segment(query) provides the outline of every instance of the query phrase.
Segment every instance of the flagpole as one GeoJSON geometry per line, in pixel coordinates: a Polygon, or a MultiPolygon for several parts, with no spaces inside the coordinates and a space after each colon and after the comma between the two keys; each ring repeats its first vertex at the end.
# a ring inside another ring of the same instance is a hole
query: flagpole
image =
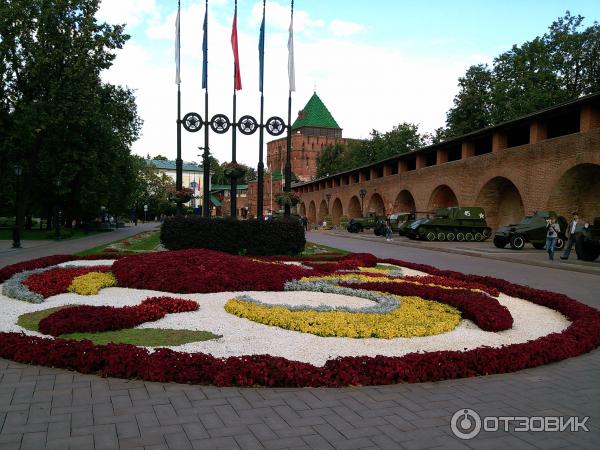
{"type": "MultiPolygon", "coordinates": [[[[288,104],[287,137],[286,154],[285,177],[284,192],[291,192],[291,137],[292,129],[291,118],[292,96],[292,90],[295,90],[295,79],[293,86],[292,81],[295,75],[293,75],[294,66],[293,59],[293,15],[294,1],[292,0],[291,5],[290,35],[288,45],[289,56],[288,65],[289,77],[290,83],[288,93],[288,104]]],[[[286,202],[284,208],[284,217],[290,217],[291,209],[289,202],[286,202]]]]}
{"type": "Polygon", "coordinates": [[[261,93],[260,106],[260,119],[259,142],[259,157],[257,183],[257,220],[263,220],[263,202],[264,188],[263,183],[264,169],[263,154],[264,132],[264,95],[263,91],[264,71],[264,43],[265,9],[266,0],[263,0],[263,16],[259,41],[259,60],[260,66],[259,81],[259,85],[261,93]]]}
{"type": "MultiPolygon", "coordinates": [[[[233,127],[232,134],[232,163],[236,164],[236,120],[237,104],[236,93],[238,86],[237,79],[238,69],[237,52],[237,0],[235,0],[234,19],[234,28],[232,31],[232,46],[233,48],[234,31],[235,33],[235,48],[233,49],[234,53],[234,70],[233,103],[233,118],[232,123],[233,127]]],[[[237,219],[237,178],[234,176],[231,177],[230,198],[230,216],[235,219],[237,219]]]]}
{"type": "Polygon", "coordinates": [[[208,44],[207,39],[208,29],[208,0],[205,0],[205,17],[203,43],[203,88],[205,88],[205,115],[204,131],[203,166],[203,182],[204,186],[203,197],[203,216],[206,218],[210,218],[210,170],[209,147],[209,128],[208,103],[208,75],[207,71],[208,65],[208,44]]]}
{"type": "MultiPolygon", "coordinates": [[[[182,175],[181,140],[182,132],[181,109],[180,69],[180,0],[178,0],[178,7],[177,24],[176,49],[177,71],[176,79],[177,85],[177,145],[176,168],[176,191],[182,191],[182,175]]],[[[182,203],[178,200],[176,212],[178,216],[182,214],[182,203]]]]}

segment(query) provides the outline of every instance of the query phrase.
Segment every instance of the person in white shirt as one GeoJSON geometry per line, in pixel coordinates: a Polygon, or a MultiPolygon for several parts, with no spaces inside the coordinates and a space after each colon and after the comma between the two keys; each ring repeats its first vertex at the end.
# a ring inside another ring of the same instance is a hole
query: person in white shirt
{"type": "Polygon", "coordinates": [[[562,256],[560,256],[560,260],[567,260],[569,257],[571,251],[576,239],[576,229],[578,224],[580,223],[578,213],[576,210],[572,214],[573,217],[571,222],[569,222],[566,232],[567,243],[566,244],[562,256]]]}

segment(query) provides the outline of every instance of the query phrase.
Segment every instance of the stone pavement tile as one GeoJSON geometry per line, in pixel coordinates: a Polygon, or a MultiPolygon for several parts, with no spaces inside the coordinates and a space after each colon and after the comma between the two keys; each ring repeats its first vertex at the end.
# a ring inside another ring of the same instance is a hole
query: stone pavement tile
{"type": "Polygon", "coordinates": [[[248,427],[250,430],[259,441],[264,442],[262,441],[277,439],[278,437],[276,433],[269,427],[265,423],[259,424],[249,425],[248,427]]]}
{"type": "Polygon", "coordinates": [[[98,418],[99,417],[114,416],[114,412],[113,409],[112,404],[107,402],[108,403],[95,403],[92,408],[94,419],[98,418]]]}
{"type": "Polygon", "coordinates": [[[57,449],[94,449],[94,439],[92,435],[86,435],[88,436],[67,437],[69,438],[56,439],[52,440],[48,439],[46,445],[46,449],[52,450],[57,449]]]}
{"type": "Polygon", "coordinates": [[[153,434],[139,437],[119,439],[119,447],[123,449],[123,448],[127,448],[125,449],[140,447],[144,448],[153,445],[165,445],[166,447],[164,436],[157,434],[153,434]]]}
{"type": "Polygon", "coordinates": [[[313,428],[315,431],[330,443],[343,440],[345,439],[343,435],[329,424],[324,424],[322,425],[315,425],[313,428]]]}
{"type": "Polygon", "coordinates": [[[312,435],[304,436],[301,438],[312,448],[321,450],[325,450],[334,449],[334,447],[321,436],[316,434],[312,435]]]}
{"type": "Polygon", "coordinates": [[[530,450],[538,450],[538,447],[518,438],[513,434],[506,433],[502,432],[503,433],[498,433],[494,436],[490,438],[486,437],[481,439],[478,436],[470,441],[466,441],[467,445],[472,448],[487,450],[500,450],[507,449],[530,450]]]}
{"type": "Polygon", "coordinates": [[[177,433],[171,433],[165,435],[165,439],[169,449],[176,450],[190,450],[193,448],[191,442],[188,438],[185,432],[181,431],[183,432],[177,433]]]}
{"type": "Polygon", "coordinates": [[[7,444],[20,443],[22,439],[23,435],[22,433],[17,433],[3,432],[0,436],[0,448],[7,444]]]}
{"type": "Polygon", "coordinates": [[[72,414],[71,419],[71,425],[73,428],[80,427],[84,427],[94,425],[94,420],[91,407],[90,405],[89,410],[77,412],[76,414],[72,414]]]}
{"type": "Polygon", "coordinates": [[[407,420],[403,417],[398,415],[392,415],[390,416],[385,416],[384,419],[393,425],[397,428],[402,431],[408,431],[413,430],[417,428],[411,420],[407,420]]]}
{"type": "Polygon", "coordinates": [[[192,441],[193,448],[199,450],[221,450],[219,449],[227,450],[240,449],[240,447],[237,443],[233,437],[220,437],[222,438],[206,439],[192,441]]]}
{"type": "Polygon", "coordinates": [[[288,396],[283,398],[283,399],[287,405],[291,408],[296,411],[304,410],[308,410],[310,409],[309,405],[300,398],[295,394],[292,394],[288,396]]]}
{"type": "Polygon", "coordinates": [[[25,433],[22,438],[21,445],[21,450],[35,450],[44,448],[46,443],[46,432],[36,432],[34,433],[25,433]]]}
{"type": "Polygon", "coordinates": [[[144,450],[173,450],[175,449],[170,449],[168,445],[164,444],[159,444],[157,445],[151,445],[144,447],[144,450]]]}
{"type": "Polygon", "coordinates": [[[71,424],[70,426],[70,420],[66,421],[54,422],[49,423],[48,426],[47,437],[48,441],[52,440],[63,439],[70,437],[71,424]]]}
{"type": "Polygon", "coordinates": [[[128,392],[126,395],[121,395],[117,396],[111,395],[111,402],[113,407],[113,411],[117,412],[119,410],[123,410],[128,409],[132,407],[132,402],[128,392]]]}
{"type": "Polygon", "coordinates": [[[154,427],[159,426],[159,422],[154,412],[146,412],[148,413],[136,414],[136,418],[139,426],[141,428],[154,427]]]}
{"type": "Polygon", "coordinates": [[[213,428],[223,428],[226,426],[225,425],[216,413],[213,413],[209,414],[205,414],[200,416],[200,420],[207,430],[213,428]]]}
{"type": "Polygon", "coordinates": [[[93,401],[91,393],[91,387],[85,386],[86,387],[74,388],[73,391],[73,405],[90,405],[93,401]]]}
{"type": "Polygon", "coordinates": [[[10,431],[14,427],[26,425],[28,416],[28,411],[12,411],[7,413],[6,412],[6,416],[4,420],[4,424],[2,430],[5,431],[10,431]]]}
{"type": "Polygon", "coordinates": [[[328,415],[323,417],[331,426],[341,433],[345,431],[350,430],[354,428],[354,426],[348,422],[343,418],[337,415],[328,415]]]}
{"type": "Polygon", "coordinates": [[[361,449],[367,447],[373,446],[374,443],[368,438],[359,438],[340,441],[330,443],[337,449],[344,450],[361,449]]]}
{"type": "Polygon", "coordinates": [[[401,447],[399,443],[391,439],[391,438],[384,434],[379,433],[378,435],[371,437],[371,439],[375,444],[377,448],[384,450],[396,450],[401,447]]]}
{"type": "Polygon", "coordinates": [[[210,437],[213,438],[229,436],[234,436],[237,434],[245,434],[249,433],[249,428],[246,426],[226,426],[221,428],[207,428],[207,433],[208,431],[210,437]]]}
{"type": "Polygon", "coordinates": [[[180,393],[182,394],[175,395],[170,397],[170,402],[176,410],[183,409],[191,408],[192,404],[188,398],[184,393],[180,393]]]}
{"type": "Polygon", "coordinates": [[[302,417],[310,417],[330,415],[335,414],[335,413],[332,408],[316,408],[314,409],[298,411],[299,415],[302,417]]]}
{"type": "Polygon", "coordinates": [[[285,449],[293,447],[304,446],[305,444],[301,438],[297,437],[292,437],[288,438],[280,438],[273,440],[262,441],[262,445],[268,450],[285,449]]]}
{"type": "Polygon", "coordinates": [[[128,394],[130,398],[132,401],[139,400],[146,400],[150,398],[148,392],[145,388],[141,387],[136,387],[138,388],[132,388],[128,390],[128,394]]]}
{"type": "Polygon", "coordinates": [[[108,450],[118,448],[118,439],[115,427],[109,432],[98,432],[94,433],[94,444],[95,450],[105,449],[108,450]]]}
{"type": "Polygon", "coordinates": [[[183,424],[182,427],[188,437],[191,441],[202,439],[205,439],[210,437],[207,431],[201,423],[197,422],[193,423],[183,424]]]}
{"type": "Polygon", "coordinates": [[[258,441],[254,435],[250,434],[235,435],[235,440],[240,447],[244,450],[258,450],[266,448],[258,441]]]}
{"type": "Polygon", "coordinates": [[[117,437],[120,439],[139,437],[140,435],[139,427],[135,418],[128,418],[128,421],[120,421],[115,424],[116,426],[117,437]]]}

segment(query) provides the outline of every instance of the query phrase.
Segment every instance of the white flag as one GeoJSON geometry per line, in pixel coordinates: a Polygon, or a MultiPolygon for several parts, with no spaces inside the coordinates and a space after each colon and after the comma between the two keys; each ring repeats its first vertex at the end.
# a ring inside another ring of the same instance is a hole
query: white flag
{"type": "Polygon", "coordinates": [[[288,65],[289,87],[289,91],[291,92],[295,91],[295,74],[294,55],[293,32],[293,14],[291,18],[289,30],[288,47],[288,65]]]}
{"type": "Polygon", "coordinates": [[[180,85],[181,81],[180,74],[180,9],[178,9],[176,20],[175,29],[176,27],[175,50],[176,74],[176,85],[180,85]]]}

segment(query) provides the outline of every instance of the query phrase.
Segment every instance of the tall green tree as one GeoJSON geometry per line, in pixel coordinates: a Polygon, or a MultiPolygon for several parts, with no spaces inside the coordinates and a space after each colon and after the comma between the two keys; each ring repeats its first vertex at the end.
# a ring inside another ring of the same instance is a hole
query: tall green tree
{"type": "Polygon", "coordinates": [[[586,28],[583,27],[583,17],[579,15],[572,15],[568,10],[564,16],[559,18],[550,25],[546,33],[520,45],[516,45],[496,57],[491,68],[484,65],[471,66],[463,77],[459,78],[459,91],[454,100],[453,106],[447,113],[445,137],[461,135],[490,125],[509,120],[585,95],[600,91],[600,25],[596,22],[586,28]]]}
{"type": "Polygon", "coordinates": [[[128,38],[122,25],[113,26],[96,21],[99,0],[13,0],[0,2],[0,126],[6,137],[1,147],[2,159],[23,165],[25,203],[28,209],[50,215],[53,204],[60,205],[66,223],[73,219],[91,219],[103,205],[115,214],[129,210],[135,177],[134,166],[129,147],[138,137],[141,125],[132,90],[101,82],[100,73],[111,66],[118,50],[122,48],[128,38]]]}

